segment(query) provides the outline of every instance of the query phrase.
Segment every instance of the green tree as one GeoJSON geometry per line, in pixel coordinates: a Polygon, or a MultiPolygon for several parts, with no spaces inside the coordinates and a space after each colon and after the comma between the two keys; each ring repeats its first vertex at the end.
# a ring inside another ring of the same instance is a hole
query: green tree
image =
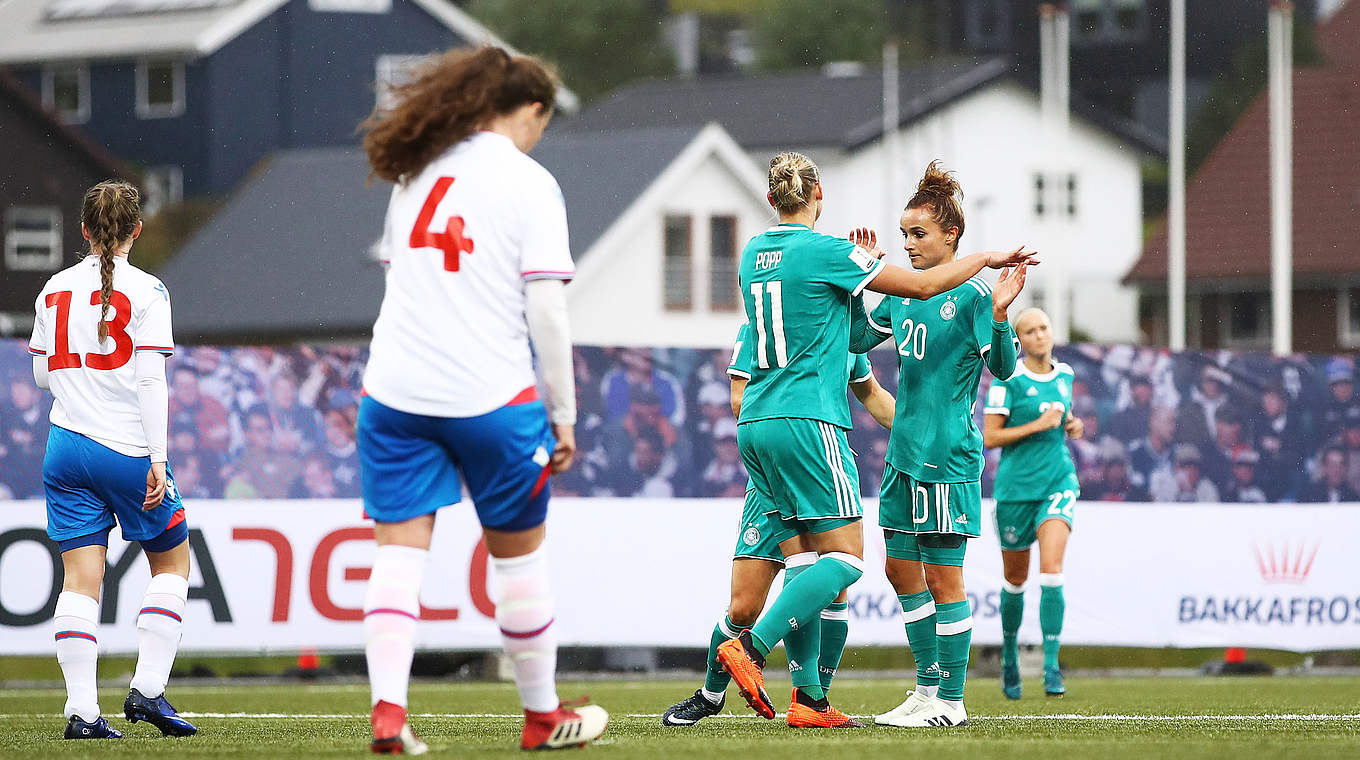
{"type": "Polygon", "coordinates": [[[468,12],[521,51],[541,56],[556,66],[565,84],[586,101],[634,78],[668,75],[674,71],[673,58],[663,39],[664,15],[655,3],[626,0],[474,0],[468,6],[468,12]]]}
{"type": "Polygon", "coordinates": [[[873,62],[881,60],[882,48],[892,20],[883,0],[839,0],[830,4],[824,0],[762,0],[758,14],[751,19],[759,67],[766,70],[786,70],[811,66],[818,67],[832,61],[858,61],[873,62]]]}

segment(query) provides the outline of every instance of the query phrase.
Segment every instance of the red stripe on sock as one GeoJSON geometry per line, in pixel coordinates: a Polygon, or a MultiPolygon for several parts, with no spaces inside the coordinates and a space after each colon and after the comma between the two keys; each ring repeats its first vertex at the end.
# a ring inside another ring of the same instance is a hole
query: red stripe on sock
{"type": "Polygon", "coordinates": [[[554,620],[550,619],[545,625],[538,629],[527,632],[515,632],[509,631],[503,628],[500,629],[502,634],[508,637],[516,639],[526,639],[535,637],[543,633],[553,624],[554,620]]]}
{"type": "Polygon", "coordinates": [[[377,608],[364,613],[364,617],[377,614],[391,614],[403,616],[413,619],[417,619],[417,616],[409,612],[393,608],[377,608]]]}
{"type": "Polygon", "coordinates": [[[92,642],[96,642],[96,639],[94,635],[78,631],[69,630],[56,633],[55,638],[56,640],[60,640],[68,638],[80,638],[88,640],[92,642]]]}
{"type": "Polygon", "coordinates": [[[156,607],[145,607],[140,610],[139,614],[160,614],[172,618],[178,622],[182,622],[181,616],[168,609],[156,607]]]}

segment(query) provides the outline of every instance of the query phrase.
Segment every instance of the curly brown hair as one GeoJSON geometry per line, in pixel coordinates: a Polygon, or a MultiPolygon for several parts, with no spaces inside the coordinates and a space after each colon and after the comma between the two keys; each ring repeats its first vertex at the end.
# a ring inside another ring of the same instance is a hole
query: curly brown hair
{"type": "Polygon", "coordinates": [[[957,228],[958,232],[952,243],[956,251],[965,227],[964,216],[960,202],[964,192],[953,173],[944,169],[938,159],[928,165],[916,191],[908,201],[905,209],[928,208],[932,209],[932,218],[945,233],[952,227],[957,228]]]}
{"type": "Polygon", "coordinates": [[[491,118],[511,112],[528,103],[542,103],[547,110],[553,107],[558,84],[554,73],[536,57],[511,55],[499,47],[483,46],[473,50],[455,49],[420,67],[410,81],[392,88],[397,104],[389,110],[376,109],[358,128],[366,133],[363,142],[373,174],[396,183],[406,183],[442,152],[469,136],[491,118]]]}
{"type": "Polygon", "coordinates": [[[131,238],[141,220],[139,192],[134,186],[124,181],[107,180],[89,188],[82,202],[81,221],[89,240],[91,253],[99,257],[101,282],[101,307],[98,336],[101,341],[108,337],[107,314],[113,289],[114,260],[121,244],[131,238]]]}

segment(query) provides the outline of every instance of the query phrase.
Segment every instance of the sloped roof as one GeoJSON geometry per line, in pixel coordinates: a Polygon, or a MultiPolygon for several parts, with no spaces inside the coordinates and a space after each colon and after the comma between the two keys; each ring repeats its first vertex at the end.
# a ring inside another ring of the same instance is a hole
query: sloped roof
{"type": "MultiPolygon", "coordinates": [[[[17,114],[23,114],[40,123],[48,133],[82,156],[92,169],[108,177],[132,177],[131,172],[101,146],[73,126],[64,124],[55,118],[9,73],[0,69],[0,103],[8,104],[5,109],[17,114]]],[[[0,160],[4,152],[0,150],[0,160]]],[[[6,176],[0,172],[0,177],[6,176]]]]}
{"type": "MultiPolygon", "coordinates": [[[[1360,273],[1360,254],[1355,250],[1360,233],[1360,97],[1360,2],[1349,2],[1319,32],[1318,39],[1330,62],[1320,68],[1296,68],[1293,77],[1293,270],[1296,276],[1320,280],[1339,273],[1360,273]]],[[[1269,92],[1262,90],[1187,185],[1186,275],[1196,279],[1266,278],[1270,276],[1269,92]]],[[[1130,281],[1161,281],[1167,277],[1167,232],[1163,220],[1126,278],[1130,281]]]]}
{"type": "MultiPolygon", "coordinates": [[[[383,271],[370,249],[378,239],[392,186],[379,180],[365,187],[368,168],[363,152],[354,148],[296,149],[274,154],[202,231],[159,274],[174,296],[176,340],[187,343],[223,337],[286,338],[303,335],[352,336],[367,334],[376,318],[384,290],[383,271]]],[[[567,208],[573,254],[579,258],[700,132],[699,128],[634,130],[591,134],[548,134],[531,155],[557,177],[567,208]]]]}
{"type": "MultiPolygon", "coordinates": [[[[853,149],[879,138],[882,133],[882,69],[862,66],[842,75],[815,70],[759,75],[640,81],[619,88],[562,124],[564,129],[578,131],[664,126],[691,126],[714,122],[721,124],[743,148],[749,150],[800,145],[823,145],[853,149]]],[[[978,89],[1014,75],[1011,63],[1003,57],[938,59],[910,64],[899,71],[899,125],[906,125],[978,89]]],[[[1074,103],[1074,112],[1103,129],[1114,132],[1149,153],[1164,153],[1165,147],[1154,136],[1126,120],[1074,103]]]]}

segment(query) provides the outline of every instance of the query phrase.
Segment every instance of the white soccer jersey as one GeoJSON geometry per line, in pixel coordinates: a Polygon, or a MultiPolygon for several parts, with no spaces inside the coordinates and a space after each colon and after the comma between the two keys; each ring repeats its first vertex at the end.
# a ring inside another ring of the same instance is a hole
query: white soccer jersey
{"type": "Polygon", "coordinates": [[[101,342],[98,337],[101,285],[98,256],[90,255],[77,264],[51,277],[35,302],[36,320],[29,348],[31,354],[47,357],[49,385],[55,397],[50,417],[51,424],[88,436],[122,454],[141,457],[149,455],[137,395],[134,354],[138,351],[155,351],[168,356],[174,353],[169,293],[158,279],[127,262],[122,256],[115,259],[112,294],[107,319],[109,336],[101,342]]]}
{"type": "Polygon", "coordinates": [[[386,278],[386,292],[376,324],[364,380],[365,390],[382,404],[408,413],[444,417],[471,417],[494,411],[536,383],[525,315],[524,283],[535,278],[571,279],[575,271],[569,248],[566,214],[560,189],[551,174],[502,135],[479,131],[434,160],[411,182],[392,191],[380,252],[390,263],[386,278]]]}

